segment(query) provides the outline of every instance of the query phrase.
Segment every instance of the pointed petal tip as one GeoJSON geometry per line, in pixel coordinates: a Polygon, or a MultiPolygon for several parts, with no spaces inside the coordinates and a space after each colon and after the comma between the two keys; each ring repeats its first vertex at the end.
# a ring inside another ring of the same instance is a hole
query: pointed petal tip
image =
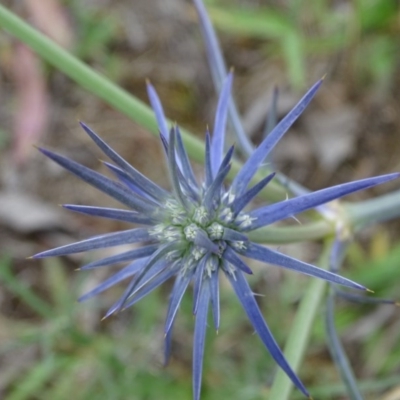
{"type": "Polygon", "coordinates": [[[295,385],[297,388],[299,390],[306,396],[307,400],[314,400],[314,398],[312,397],[302,383],[301,386],[298,386],[296,383],[295,385]]]}
{"type": "Polygon", "coordinates": [[[326,77],[326,74],[321,78],[314,84],[310,90],[310,92],[312,88],[313,90],[311,91],[317,91],[324,82],[326,77]]]}
{"type": "Polygon", "coordinates": [[[43,255],[45,252],[41,252],[36,254],[35,254],[29,257],[27,257],[27,259],[34,260],[39,259],[47,257],[43,255]]]}
{"type": "Polygon", "coordinates": [[[33,147],[40,151],[42,153],[46,155],[46,152],[50,152],[42,147],[35,145],[33,145],[33,147]]]}
{"type": "Polygon", "coordinates": [[[82,121],[79,121],[80,126],[81,126],[88,135],[93,138],[94,135],[96,137],[97,135],[87,124],[82,121]]]}
{"type": "Polygon", "coordinates": [[[113,315],[115,313],[108,313],[102,317],[100,321],[102,322],[104,321],[113,315]]]}
{"type": "Polygon", "coordinates": [[[310,96],[314,97],[316,93],[324,82],[325,80],[326,74],[325,74],[310,87],[307,91],[302,100],[304,100],[304,97],[310,96]]]}
{"type": "Polygon", "coordinates": [[[38,150],[47,157],[52,159],[60,157],[59,156],[58,154],[47,149],[42,147],[36,146],[37,151],[38,150]]]}
{"type": "Polygon", "coordinates": [[[369,289],[361,284],[358,283],[350,280],[347,280],[352,283],[352,287],[355,289],[360,290],[362,290],[368,293],[372,293],[371,294],[375,293],[374,291],[369,289]]]}

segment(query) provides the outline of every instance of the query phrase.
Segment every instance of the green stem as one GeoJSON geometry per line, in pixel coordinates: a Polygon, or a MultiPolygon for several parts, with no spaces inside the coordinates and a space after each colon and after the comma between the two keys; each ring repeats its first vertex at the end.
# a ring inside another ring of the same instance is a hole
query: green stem
{"type": "Polygon", "coordinates": [[[328,236],[334,233],[334,226],[325,220],[319,220],[319,221],[297,226],[278,227],[272,226],[268,226],[249,233],[248,234],[249,239],[259,243],[274,244],[295,243],[320,239],[328,236]]]}
{"type": "Polygon", "coordinates": [[[395,218],[400,216],[400,190],[362,202],[351,204],[347,203],[345,206],[346,211],[352,227],[357,231],[369,225],[374,224],[395,218]]]}
{"type": "MultiPolygon", "coordinates": [[[[0,25],[11,34],[27,45],[45,60],[65,74],[81,86],[97,96],[113,107],[118,110],[155,135],[159,134],[153,111],[145,104],[85,64],[47,37],[29,25],[4,7],[0,5],[0,25]]],[[[196,162],[204,163],[204,143],[183,128],[181,131],[188,153],[196,162]]],[[[282,200],[285,196],[285,190],[276,182],[271,182],[263,195],[268,199],[272,201],[282,200]]],[[[242,165],[238,162],[233,160],[230,177],[236,175],[242,165]]],[[[255,180],[259,181],[263,176],[258,174],[255,180]]],[[[168,120],[169,125],[173,123],[168,120]]]]}
{"type": "MultiPolygon", "coordinates": [[[[308,343],[313,322],[320,305],[327,285],[325,281],[318,279],[314,279],[310,284],[306,293],[300,304],[288,339],[284,350],[285,356],[294,371],[298,371],[308,343]]],[[[281,369],[277,373],[269,393],[268,399],[273,400],[288,400],[293,387],[292,382],[281,369]]],[[[330,246],[326,245],[318,265],[323,268],[327,268],[329,261],[330,246]]]]}

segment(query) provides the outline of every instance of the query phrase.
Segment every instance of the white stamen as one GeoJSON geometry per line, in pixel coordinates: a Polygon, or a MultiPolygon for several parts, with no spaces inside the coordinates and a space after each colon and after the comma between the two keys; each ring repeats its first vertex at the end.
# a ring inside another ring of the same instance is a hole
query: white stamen
{"type": "Polygon", "coordinates": [[[166,229],[166,225],[162,223],[161,223],[154,226],[149,230],[149,234],[152,236],[156,236],[157,238],[157,239],[161,240],[163,235],[162,235],[165,229],[166,229]]]}
{"type": "Polygon", "coordinates": [[[212,240],[218,240],[222,238],[224,231],[224,227],[218,223],[216,222],[214,222],[211,226],[207,228],[208,233],[209,233],[211,241],[212,240]]]}
{"type": "Polygon", "coordinates": [[[214,257],[210,257],[207,262],[205,268],[207,274],[210,279],[212,274],[212,273],[217,270],[219,263],[219,261],[214,257]]]}
{"type": "Polygon", "coordinates": [[[246,228],[252,225],[252,222],[256,220],[258,218],[253,217],[253,218],[251,217],[247,214],[241,214],[236,220],[241,228],[246,228]]]}
{"type": "Polygon", "coordinates": [[[246,245],[244,241],[234,241],[236,242],[232,242],[231,244],[235,249],[240,250],[244,250],[246,249],[246,245]]]}
{"type": "Polygon", "coordinates": [[[227,207],[223,209],[220,215],[220,218],[224,221],[228,223],[232,222],[234,217],[232,210],[228,207],[227,207]]]}
{"type": "Polygon", "coordinates": [[[192,223],[186,227],[185,226],[184,232],[185,236],[188,241],[192,241],[196,238],[197,230],[198,232],[198,227],[197,225],[192,223]]]}
{"type": "Polygon", "coordinates": [[[193,258],[197,261],[201,259],[206,252],[207,251],[203,248],[199,247],[195,247],[192,251],[192,254],[193,258]]]}
{"type": "Polygon", "coordinates": [[[202,225],[206,224],[208,221],[208,214],[206,209],[204,208],[206,207],[200,207],[196,209],[194,214],[193,216],[193,220],[198,223],[202,225]]]}
{"type": "Polygon", "coordinates": [[[222,198],[222,200],[225,202],[226,199],[226,204],[228,205],[232,204],[236,197],[232,192],[228,191],[229,192],[225,192],[222,198]]]}

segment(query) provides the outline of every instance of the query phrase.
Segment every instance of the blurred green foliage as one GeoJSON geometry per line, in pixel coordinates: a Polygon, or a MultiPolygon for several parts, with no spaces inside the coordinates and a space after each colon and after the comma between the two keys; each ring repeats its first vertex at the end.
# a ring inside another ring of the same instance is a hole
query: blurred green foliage
{"type": "Polygon", "coordinates": [[[68,0],[66,4],[71,12],[74,19],[75,25],[78,29],[75,33],[77,39],[75,49],[73,49],[74,54],[80,59],[89,62],[90,64],[95,63],[97,68],[105,72],[108,77],[114,80],[118,78],[121,66],[121,61],[114,53],[111,48],[114,42],[117,40],[120,33],[118,27],[118,22],[115,16],[111,13],[107,13],[105,9],[99,8],[90,8],[82,4],[82,2],[77,0],[68,0]]]}
{"type": "Polygon", "coordinates": [[[297,88],[306,87],[306,78],[307,62],[311,62],[316,56],[333,57],[340,52],[344,53],[360,83],[370,83],[385,87],[392,81],[398,57],[400,32],[398,22],[399,3],[394,0],[358,0],[354,2],[343,2],[292,0],[285,6],[278,7],[260,6],[252,6],[244,2],[221,0],[206,0],[211,17],[216,27],[233,35],[261,40],[265,42],[265,50],[270,57],[283,59],[292,84],[297,88]]]}
{"type": "MultiPolygon", "coordinates": [[[[9,371],[3,370],[9,382],[5,400],[51,399],[60,400],[72,397],[77,400],[104,399],[186,399],[191,397],[191,346],[193,325],[191,296],[185,296],[174,334],[174,354],[168,368],[163,367],[162,329],[168,288],[159,290],[140,302],[135,308],[103,322],[87,322],[88,315],[93,313],[98,321],[110,301],[103,296],[82,305],[75,300],[87,285],[90,274],[80,272],[72,276],[60,260],[44,260],[40,272],[43,276],[45,294],[41,295],[25,285],[18,275],[12,272],[13,262],[3,258],[0,267],[0,280],[9,294],[30,310],[29,317],[16,319],[8,318],[7,336],[0,345],[0,357],[24,357],[21,350],[29,348],[38,355],[9,371]]],[[[209,330],[207,341],[204,374],[204,399],[227,398],[257,400],[265,397],[276,367],[256,336],[252,335],[250,327],[234,295],[226,284],[221,294],[221,306],[223,313],[221,330],[218,335],[209,330]]],[[[276,290],[265,291],[264,273],[257,269],[252,281],[256,291],[266,293],[259,299],[271,329],[280,343],[284,342],[290,329],[297,302],[306,286],[307,279],[300,286],[297,274],[289,273],[276,290]]],[[[364,282],[375,290],[379,296],[390,297],[396,295],[396,283],[400,278],[398,263],[400,256],[400,245],[386,254],[374,257],[359,246],[353,245],[348,256],[349,277],[364,282]]],[[[361,349],[362,357],[373,371],[375,380],[361,381],[360,386],[372,400],[374,393],[395,385],[396,377],[390,375],[400,360],[400,350],[398,338],[391,337],[387,346],[388,333],[379,325],[367,332],[361,349]]],[[[343,386],[336,384],[334,368],[327,358],[320,359],[325,340],[323,318],[318,318],[311,337],[312,346],[302,367],[302,375],[310,380],[310,391],[321,400],[330,400],[344,393],[343,386]],[[315,362],[324,365],[317,380],[315,374],[315,362]]],[[[339,333],[351,330],[361,318],[366,317],[377,307],[339,302],[336,323],[339,333]]],[[[294,392],[293,399],[302,398],[294,392]]]]}

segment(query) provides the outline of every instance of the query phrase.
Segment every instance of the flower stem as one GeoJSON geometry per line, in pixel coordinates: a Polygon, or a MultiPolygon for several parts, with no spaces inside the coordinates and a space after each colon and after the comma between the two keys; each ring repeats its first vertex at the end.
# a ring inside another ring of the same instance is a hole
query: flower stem
{"type": "MultiPolygon", "coordinates": [[[[311,328],[323,296],[327,285],[325,281],[318,279],[313,279],[309,286],[307,291],[301,302],[294,321],[288,340],[287,340],[284,353],[286,358],[290,364],[294,371],[298,371],[301,362],[309,340],[311,328]]],[[[288,400],[293,387],[292,383],[285,373],[281,369],[277,373],[269,393],[268,399],[273,400],[288,400]]],[[[326,245],[318,263],[321,268],[327,269],[329,261],[330,246],[326,245]]]]}
{"type": "Polygon", "coordinates": [[[368,200],[352,204],[348,203],[345,206],[351,226],[357,231],[367,226],[395,218],[400,216],[400,189],[391,193],[368,200]]]}
{"type": "Polygon", "coordinates": [[[296,226],[287,226],[283,227],[269,226],[247,233],[250,240],[258,243],[273,244],[295,243],[320,239],[328,236],[334,233],[334,226],[325,220],[318,220],[318,221],[296,226]]]}

